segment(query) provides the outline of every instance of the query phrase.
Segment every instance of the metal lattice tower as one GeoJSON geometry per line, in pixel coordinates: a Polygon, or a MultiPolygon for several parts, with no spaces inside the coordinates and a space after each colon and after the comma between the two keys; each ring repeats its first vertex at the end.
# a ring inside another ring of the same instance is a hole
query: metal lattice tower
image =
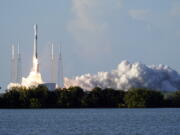
{"type": "Polygon", "coordinates": [[[55,45],[51,44],[51,82],[54,83],[56,82],[55,73],[56,69],[55,68],[55,63],[54,50],[54,46],[55,45]]]}
{"type": "Polygon", "coordinates": [[[11,82],[16,82],[16,58],[15,51],[15,47],[13,44],[11,47],[11,82]]]}
{"type": "Polygon", "coordinates": [[[22,64],[20,51],[19,41],[18,43],[18,47],[17,60],[17,76],[16,81],[17,83],[21,83],[22,79],[22,64]]]}
{"type": "Polygon", "coordinates": [[[64,88],[64,80],[63,67],[63,61],[61,51],[61,45],[59,51],[58,64],[58,83],[57,83],[59,87],[64,88]]]}

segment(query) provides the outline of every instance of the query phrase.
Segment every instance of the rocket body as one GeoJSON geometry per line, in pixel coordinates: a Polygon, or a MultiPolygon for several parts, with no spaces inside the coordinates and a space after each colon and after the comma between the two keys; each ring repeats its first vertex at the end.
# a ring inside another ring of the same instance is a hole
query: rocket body
{"type": "Polygon", "coordinates": [[[37,38],[38,40],[37,31],[38,28],[36,23],[34,26],[34,48],[33,57],[38,58],[37,47],[37,38]]]}
{"type": "Polygon", "coordinates": [[[38,56],[37,47],[38,49],[37,45],[38,35],[37,36],[38,32],[38,28],[36,23],[34,26],[34,42],[33,55],[33,71],[35,72],[39,72],[39,65],[38,60],[38,56]]]}

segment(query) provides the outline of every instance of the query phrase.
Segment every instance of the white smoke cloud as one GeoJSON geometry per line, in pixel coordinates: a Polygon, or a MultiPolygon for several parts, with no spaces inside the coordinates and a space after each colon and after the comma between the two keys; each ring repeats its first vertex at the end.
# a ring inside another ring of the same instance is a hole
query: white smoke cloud
{"type": "Polygon", "coordinates": [[[8,90],[12,89],[10,88],[18,87],[22,87],[22,85],[18,83],[9,83],[7,87],[8,90]]]}
{"type": "Polygon", "coordinates": [[[75,86],[79,86],[86,90],[90,90],[95,87],[106,88],[110,88],[124,90],[126,91],[131,88],[148,88],[157,90],[174,91],[180,89],[180,75],[174,70],[167,66],[162,65],[154,66],[156,65],[151,66],[147,66],[143,64],[139,63],[130,63],[127,61],[123,61],[118,65],[117,69],[113,70],[110,72],[99,72],[95,75],[87,74],[75,77],[74,79],[65,78],[65,87],[75,86]]]}
{"type": "Polygon", "coordinates": [[[30,72],[29,76],[26,78],[22,78],[22,82],[21,85],[24,86],[29,87],[34,86],[38,86],[38,85],[43,83],[42,78],[40,73],[32,72],[30,72]]]}
{"type": "Polygon", "coordinates": [[[43,81],[41,75],[39,71],[39,66],[38,59],[34,57],[33,58],[33,65],[32,69],[27,78],[22,77],[24,78],[22,78],[22,82],[21,84],[15,83],[10,83],[7,87],[7,89],[10,89],[14,87],[27,87],[25,88],[33,87],[37,87],[38,85],[43,83],[43,81]]]}
{"type": "Polygon", "coordinates": [[[34,86],[38,86],[38,85],[43,83],[41,75],[39,72],[39,66],[38,59],[37,58],[33,58],[33,66],[31,71],[28,77],[26,78],[22,78],[22,82],[21,85],[28,87],[34,86]]]}

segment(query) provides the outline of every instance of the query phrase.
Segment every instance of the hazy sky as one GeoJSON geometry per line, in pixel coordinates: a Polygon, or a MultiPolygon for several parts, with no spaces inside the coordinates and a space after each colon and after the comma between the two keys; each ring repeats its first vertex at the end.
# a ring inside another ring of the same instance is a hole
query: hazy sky
{"type": "Polygon", "coordinates": [[[40,60],[40,66],[43,78],[46,81],[50,80],[49,73],[49,43],[54,42],[56,49],[56,53],[58,53],[58,48],[60,44],[62,44],[64,67],[64,76],[71,77],[87,73],[95,73],[99,71],[109,71],[114,68],[123,60],[128,60],[132,62],[139,61],[148,65],[155,64],[163,64],[168,65],[174,69],[180,71],[180,17],[180,0],[96,0],[16,0],[0,0],[0,82],[0,86],[5,87],[10,80],[10,67],[11,45],[13,44],[17,45],[18,39],[20,42],[23,65],[23,76],[27,76],[30,70],[32,64],[31,60],[32,56],[33,32],[33,24],[37,23],[39,28],[39,35],[38,48],[40,60]]]}

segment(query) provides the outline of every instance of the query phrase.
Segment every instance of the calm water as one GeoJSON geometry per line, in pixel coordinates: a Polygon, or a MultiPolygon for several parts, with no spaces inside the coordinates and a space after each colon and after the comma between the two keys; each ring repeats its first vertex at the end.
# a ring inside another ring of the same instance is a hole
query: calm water
{"type": "Polygon", "coordinates": [[[0,110],[0,135],[180,135],[180,109],[33,109],[31,110],[25,109],[23,110],[0,110]]]}

